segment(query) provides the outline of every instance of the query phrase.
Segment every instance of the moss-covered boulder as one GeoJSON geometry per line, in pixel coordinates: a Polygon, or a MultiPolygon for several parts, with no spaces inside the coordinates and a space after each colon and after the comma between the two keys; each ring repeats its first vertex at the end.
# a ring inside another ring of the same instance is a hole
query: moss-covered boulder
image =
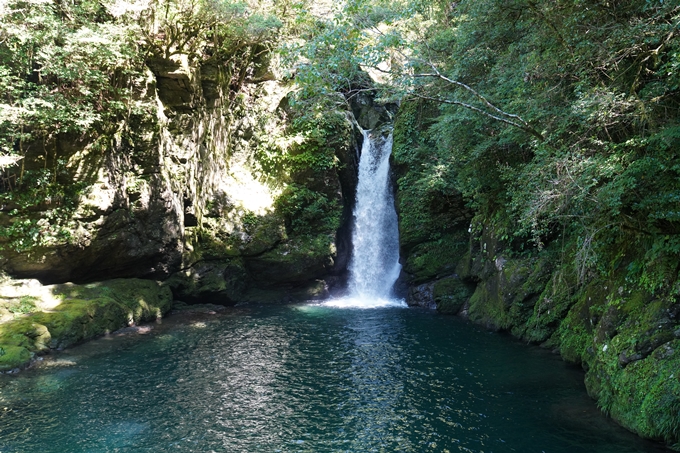
{"type": "Polygon", "coordinates": [[[595,280],[585,287],[578,296],[578,301],[568,313],[559,330],[559,348],[566,359],[582,363],[586,369],[586,387],[603,411],[623,425],[642,436],[672,444],[680,439],[680,343],[680,303],[673,297],[656,298],[652,294],[641,291],[626,291],[623,279],[612,278],[611,280],[595,280]]]}
{"type": "Polygon", "coordinates": [[[188,268],[175,274],[164,283],[172,290],[175,299],[189,304],[206,303],[212,303],[222,305],[233,305],[243,300],[244,295],[248,288],[250,281],[242,259],[238,258],[209,261],[200,261],[188,268]]]}
{"type": "Polygon", "coordinates": [[[66,284],[43,286],[34,280],[15,280],[4,278],[0,288],[0,305],[11,306],[18,300],[31,298],[34,308],[24,313],[15,313],[12,318],[4,317],[0,327],[0,371],[4,372],[25,366],[35,354],[41,354],[53,349],[60,349],[134,324],[159,318],[172,307],[172,295],[170,289],[154,281],[135,279],[118,279],[84,285],[66,284]]]}
{"type": "Polygon", "coordinates": [[[436,308],[440,313],[449,314],[458,314],[469,300],[473,293],[474,288],[469,284],[460,279],[457,275],[455,275],[436,281],[433,288],[433,298],[436,304],[436,308]]]}
{"type": "Polygon", "coordinates": [[[318,278],[322,276],[332,269],[336,252],[333,237],[325,235],[299,237],[285,243],[273,250],[256,257],[246,258],[246,266],[253,277],[256,281],[266,286],[271,286],[276,284],[302,282],[318,278]]]}
{"type": "Polygon", "coordinates": [[[415,306],[432,309],[435,309],[441,313],[448,314],[458,314],[468,302],[474,291],[474,285],[465,282],[455,274],[431,282],[425,283],[415,286],[409,288],[406,300],[409,306],[415,306]]]}

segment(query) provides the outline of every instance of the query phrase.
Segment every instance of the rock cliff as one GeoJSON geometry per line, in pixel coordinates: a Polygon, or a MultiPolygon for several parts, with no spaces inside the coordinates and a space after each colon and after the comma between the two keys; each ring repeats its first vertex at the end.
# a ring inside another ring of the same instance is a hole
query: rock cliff
{"type": "Polygon", "coordinates": [[[322,277],[341,273],[348,249],[342,238],[336,246],[336,232],[348,218],[342,207],[353,197],[356,147],[350,112],[334,112],[333,130],[322,131],[324,140],[313,140],[291,127],[293,113],[285,105],[293,84],[276,81],[262,61],[253,62],[252,74],[236,90],[217,63],[191,66],[183,59],[150,58],[146,82],[137,100],[145,106],[144,114],[130,117],[112,135],[95,139],[60,135],[47,144],[34,144],[22,162],[9,170],[24,177],[50,168],[55,194],[14,193],[1,205],[0,222],[4,227],[1,268],[14,277],[41,279],[44,283],[84,282],[123,277],[165,279],[173,275],[172,284],[178,296],[192,299],[204,292],[234,302],[255,286],[276,290],[275,298],[286,298],[288,294],[315,295],[324,287],[322,277]],[[286,226],[286,190],[292,185],[302,186],[325,198],[324,214],[333,218],[324,228],[302,234],[286,226]],[[312,174],[304,161],[292,168],[285,155],[305,146],[325,149],[316,151],[330,159],[326,172],[312,174]]]}
{"type": "MultiPolygon", "coordinates": [[[[109,133],[93,137],[59,134],[44,143],[30,143],[22,160],[4,170],[18,183],[4,189],[0,206],[0,269],[15,279],[34,279],[27,287],[22,280],[8,280],[10,285],[35,288],[4,302],[8,308],[22,299],[40,300],[45,289],[37,284],[94,284],[87,293],[96,301],[77,305],[98,319],[106,301],[95,294],[101,280],[141,278],[162,282],[163,295],[188,303],[211,302],[225,305],[248,302],[276,302],[319,298],[342,286],[351,248],[349,223],[354,196],[360,135],[350,107],[324,113],[316,118],[302,118],[289,103],[295,82],[276,80],[266,51],[241,71],[244,76],[235,81],[219,61],[192,62],[180,54],[171,58],[149,57],[145,79],[134,94],[139,107],[109,133]]],[[[55,333],[50,320],[40,322],[40,302],[35,310],[6,317],[8,333],[0,341],[5,370],[26,362],[27,357],[56,345],[68,345],[128,324],[126,316],[104,316],[108,321],[102,325],[98,320],[82,334],[55,333]],[[51,342],[35,340],[29,330],[43,329],[51,342]],[[15,337],[13,325],[28,339],[8,340],[15,337]]],[[[72,318],[70,297],[56,297],[65,316],[72,318]]],[[[62,286],[55,286],[47,292],[62,294],[62,286]]],[[[104,286],[115,292],[120,284],[104,286]]]]}

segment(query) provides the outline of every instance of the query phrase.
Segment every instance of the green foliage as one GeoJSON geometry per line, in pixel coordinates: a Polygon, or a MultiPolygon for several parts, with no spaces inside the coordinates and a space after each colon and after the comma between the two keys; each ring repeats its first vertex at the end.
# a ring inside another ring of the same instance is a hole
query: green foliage
{"type": "Polygon", "coordinates": [[[22,190],[0,193],[0,201],[5,207],[3,215],[9,224],[0,228],[0,250],[8,248],[18,252],[24,252],[36,246],[70,242],[75,221],[71,218],[76,208],[77,200],[85,184],[83,182],[67,184],[59,182],[58,177],[59,170],[63,171],[63,167],[59,166],[57,172],[48,169],[40,170],[29,170],[24,173],[21,183],[22,190]]]}
{"type": "Polygon", "coordinates": [[[246,3],[226,0],[155,0],[142,9],[130,3],[116,0],[97,1],[85,0],[57,4],[32,0],[11,0],[0,5],[0,154],[25,154],[35,143],[48,141],[59,134],[70,133],[95,138],[102,133],[116,131],[122,122],[154,110],[154,102],[143,101],[149,86],[147,63],[154,58],[185,59],[191,64],[212,59],[222,61],[230,85],[235,91],[241,87],[247,76],[259,77],[259,59],[270,51],[284,25],[271,8],[254,9],[246,3]]]}
{"type": "MultiPolygon", "coordinates": [[[[0,4],[0,156],[11,154],[24,157],[19,164],[3,171],[0,180],[0,248],[23,252],[37,246],[61,244],[71,241],[76,222],[72,218],[79,196],[88,183],[72,179],[79,164],[73,155],[68,163],[64,158],[75,147],[85,148],[93,160],[109,153],[115,161],[130,162],[129,151],[146,138],[130,134],[130,125],[144,123],[144,133],[152,132],[157,122],[156,82],[150,69],[159,64],[187,66],[197,69],[208,63],[219,67],[220,85],[233,92],[241,90],[247,81],[267,77],[270,52],[292,17],[286,11],[288,1],[265,7],[245,2],[226,0],[153,0],[144,7],[120,0],[78,0],[64,4],[32,0],[10,0],[0,4]]],[[[92,180],[91,175],[80,172],[77,178],[92,180]]],[[[228,103],[234,93],[226,92],[224,98],[228,103]]]]}
{"type": "Polygon", "coordinates": [[[411,95],[402,105],[395,128],[395,158],[399,174],[400,231],[410,263],[438,244],[437,228],[445,231],[456,223],[457,204],[442,208],[442,201],[460,196],[475,215],[473,225],[482,225],[481,243],[511,259],[504,264],[487,260],[483,251],[475,251],[476,230],[472,229],[471,257],[462,260],[458,274],[481,280],[469,302],[470,319],[511,330],[514,335],[560,349],[562,356],[587,368],[587,389],[616,420],[642,435],[672,443],[678,441],[677,322],[675,312],[680,291],[678,276],[680,257],[680,153],[678,127],[680,116],[678,72],[680,10],[675,3],[637,0],[628,2],[581,2],[562,0],[552,2],[483,0],[433,5],[443,13],[425,24],[423,33],[403,45],[409,58],[400,87],[408,87],[411,95]],[[438,103],[434,99],[457,100],[478,107],[481,99],[469,90],[437,77],[413,77],[437,70],[448,79],[468,85],[499,109],[523,117],[543,138],[461,106],[438,103]],[[490,235],[501,240],[492,248],[490,235]]]}
{"type": "Polygon", "coordinates": [[[312,190],[304,186],[296,184],[290,184],[276,201],[276,209],[285,217],[287,230],[291,233],[300,235],[309,234],[321,231],[335,231],[339,227],[341,210],[340,202],[335,199],[331,199],[323,193],[312,190]]]}
{"type": "Polygon", "coordinates": [[[455,270],[456,262],[452,257],[456,257],[463,256],[469,245],[469,239],[467,235],[463,230],[453,234],[442,234],[440,238],[420,244],[410,249],[404,265],[404,271],[411,275],[412,283],[417,284],[427,282],[440,277],[453,274],[455,270]]]}
{"type": "Polygon", "coordinates": [[[347,131],[347,125],[344,115],[337,111],[328,111],[321,113],[312,114],[303,110],[298,106],[293,106],[294,111],[299,114],[294,118],[290,130],[290,134],[297,134],[299,140],[291,145],[290,149],[280,155],[281,163],[289,172],[293,180],[300,179],[296,176],[308,173],[321,174],[338,168],[338,160],[335,153],[338,147],[348,146],[350,142],[346,139],[347,131]]]}
{"type": "MultiPolygon", "coordinates": [[[[428,33],[406,43],[410,50],[412,92],[434,98],[478,102],[473,93],[438,78],[412,77],[431,65],[447,77],[471,86],[503,111],[518,113],[542,133],[542,140],[474,111],[431,101],[413,100],[402,106],[395,139],[395,161],[405,169],[399,181],[402,233],[408,242],[428,240],[427,224],[452,224],[442,216],[441,203],[428,203],[428,199],[462,196],[484,224],[493,225],[494,231],[509,242],[542,249],[559,237],[576,236],[577,252],[568,255],[581,281],[610,272],[612,250],[646,250],[630,263],[629,281],[660,294],[671,289],[680,253],[677,236],[680,231],[680,157],[677,138],[680,98],[676,68],[680,45],[676,35],[680,9],[666,2],[596,3],[585,9],[579,2],[563,1],[551,2],[485,0],[460,2],[426,24],[428,33]]],[[[458,208],[454,205],[444,210],[449,216],[458,208]]]]}
{"type": "Polygon", "coordinates": [[[141,77],[143,57],[139,51],[134,29],[116,22],[102,3],[85,0],[61,5],[54,5],[46,2],[14,1],[6,3],[4,14],[0,15],[0,73],[4,76],[0,88],[0,147],[5,153],[14,152],[24,153],[27,146],[36,139],[44,140],[57,134],[67,132],[81,133],[104,125],[134,108],[129,87],[135,77],[141,77]]]}
{"type": "Polygon", "coordinates": [[[287,233],[297,235],[306,235],[335,232],[339,226],[343,207],[334,185],[329,185],[328,181],[336,181],[339,168],[338,152],[346,152],[351,146],[350,134],[351,130],[344,112],[333,110],[322,112],[315,109],[308,111],[303,106],[307,104],[292,103],[291,109],[294,115],[288,129],[285,133],[295,139],[282,146],[273,146],[269,142],[266,149],[260,149],[257,158],[264,169],[271,174],[277,174],[281,180],[286,181],[286,187],[275,202],[276,211],[285,218],[287,233]]]}
{"type": "Polygon", "coordinates": [[[428,241],[438,242],[450,230],[468,226],[472,214],[465,206],[461,193],[454,183],[456,167],[450,162],[451,156],[445,149],[437,146],[427,133],[431,121],[430,116],[439,111],[427,102],[414,102],[402,106],[396,120],[393,154],[398,177],[397,183],[398,191],[397,203],[400,215],[401,241],[409,256],[412,247],[419,242],[428,241]]]}

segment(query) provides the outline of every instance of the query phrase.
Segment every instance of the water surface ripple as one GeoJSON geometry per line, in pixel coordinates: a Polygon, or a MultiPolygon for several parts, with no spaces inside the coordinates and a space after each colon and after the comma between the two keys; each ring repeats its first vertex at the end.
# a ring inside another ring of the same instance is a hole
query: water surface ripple
{"type": "Polygon", "coordinates": [[[333,452],[618,453],[663,451],[659,446],[642,441],[601,416],[584,392],[581,372],[562,363],[558,357],[450,318],[412,309],[388,308],[354,310],[311,305],[238,308],[226,314],[167,320],[144,337],[105,338],[56,355],[39,368],[14,376],[0,376],[0,452],[201,452],[333,452]]]}

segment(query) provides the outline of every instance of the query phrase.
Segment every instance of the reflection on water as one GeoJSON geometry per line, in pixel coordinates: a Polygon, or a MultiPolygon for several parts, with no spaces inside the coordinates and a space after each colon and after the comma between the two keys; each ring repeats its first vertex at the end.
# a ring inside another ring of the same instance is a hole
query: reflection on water
{"type": "Polygon", "coordinates": [[[583,391],[582,374],[545,351],[521,345],[499,335],[480,330],[454,319],[414,310],[393,307],[362,310],[307,305],[301,306],[239,308],[217,316],[197,315],[190,319],[166,321],[143,337],[129,336],[98,340],[47,359],[44,366],[13,376],[0,376],[0,452],[261,452],[469,452],[624,453],[662,451],[660,447],[643,441],[614,425],[599,413],[583,391]]]}
{"type": "Polygon", "coordinates": [[[346,328],[343,347],[350,352],[351,366],[344,372],[351,378],[344,398],[347,411],[343,416],[342,425],[351,435],[350,451],[363,451],[367,446],[389,448],[393,452],[395,447],[401,446],[404,451],[408,451],[408,441],[404,438],[391,436],[394,418],[404,397],[403,371],[399,365],[404,358],[398,341],[385,342],[384,338],[398,338],[402,335],[401,318],[392,316],[393,311],[377,311],[370,316],[352,317],[346,328]]]}

